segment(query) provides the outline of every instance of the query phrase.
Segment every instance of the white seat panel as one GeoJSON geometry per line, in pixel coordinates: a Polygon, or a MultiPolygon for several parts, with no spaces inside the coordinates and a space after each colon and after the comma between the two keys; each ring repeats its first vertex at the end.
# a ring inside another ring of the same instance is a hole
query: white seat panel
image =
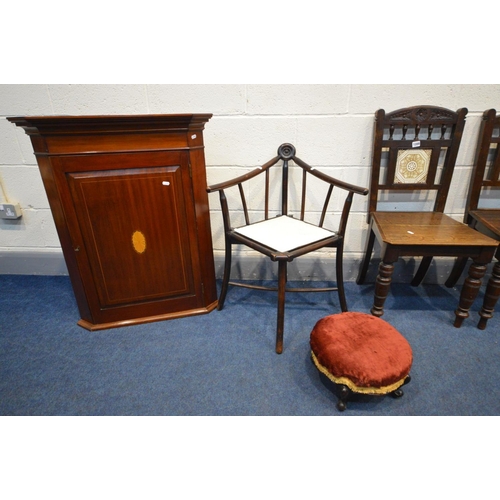
{"type": "Polygon", "coordinates": [[[282,252],[287,252],[305,245],[319,241],[333,236],[335,233],[328,230],[288,216],[280,216],[271,219],[234,229],[235,232],[251,239],[277,251],[282,252]]]}

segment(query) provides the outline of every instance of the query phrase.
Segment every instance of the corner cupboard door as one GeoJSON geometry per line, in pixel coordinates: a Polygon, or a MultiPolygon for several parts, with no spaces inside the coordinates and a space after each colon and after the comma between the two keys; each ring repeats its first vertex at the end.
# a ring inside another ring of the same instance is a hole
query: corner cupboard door
{"type": "Polygon", "coordinates": [[[61,157],[59,166],[66,180],[74,211],[68,214],[74,246],[78,246],[79,238],[83,244],[78,257],[90,304],[99,304],[92,312],[96,323],[114,322],[128,308],[130,317],[161,315],[200,307],[201,283],[194,205],[187,153],[178,152],[156,153],[103,154],[61,157]],[[113,313],[119,308],[119,316],[113,313]]]}

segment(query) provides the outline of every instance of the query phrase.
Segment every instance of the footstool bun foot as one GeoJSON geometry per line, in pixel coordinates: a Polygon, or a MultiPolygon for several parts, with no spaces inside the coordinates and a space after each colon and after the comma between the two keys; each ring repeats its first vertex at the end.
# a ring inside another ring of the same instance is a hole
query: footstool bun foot
{"type": "Polygon", "coordinates": [[[397,389],[397,390],[392,392],[391,394],[393,398],[399,398],[403,396],[404,394],[403,390],[401,389],[397,389]]]}
{"type": "Polygon", "coordinates": [[[342,412],[346,410],[346,402],[340,399],[339,399],[336,406],[337,406],[337,409],[342,412]]]}
{"type": "Polygon", "coordinates": [[[345,385],[340,385],[339,391],[340,393],[339,395],[339,399],[337,403],[337,407],[339,411],[343,411],[346,409],[347,405],[347,401],[351,393],[350,389],[345,385]]]}

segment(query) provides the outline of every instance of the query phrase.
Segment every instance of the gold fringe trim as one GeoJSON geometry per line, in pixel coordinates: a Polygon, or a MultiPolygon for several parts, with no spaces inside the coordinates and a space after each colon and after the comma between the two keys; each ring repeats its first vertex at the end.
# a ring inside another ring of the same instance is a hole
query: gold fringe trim
{"type": "Polygon", "coordinates": [[[345,385],[354,392],[364,394],[377,395],[391,393],[403,385],[405,381],[406,377],[390,385],[378,388],[374,387],[361,387],[356,385],[349,379],[345,377],[336,377],[329,372],[325,367],[320,364],[314,353],[311,350],[312,359],[318,370],[333,382],[337,384],[341,384],[345,385]]]}

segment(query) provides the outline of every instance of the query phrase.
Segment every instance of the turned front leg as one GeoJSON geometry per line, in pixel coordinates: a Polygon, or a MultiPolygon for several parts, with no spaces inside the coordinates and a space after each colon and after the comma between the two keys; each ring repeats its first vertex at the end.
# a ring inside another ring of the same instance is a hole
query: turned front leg
{"type": "Polygon", "coordinates": [[[394,269],[394,264],[391,262],[386,262],[382,261],[379,266],[379,271],[376,280],[374,299],[374,303],[370,313],[375,316],[380,317],[383,315],[383,306],[388,295],[394,269]]]}
{"type": "Polygon", "coordinates": [[[460,327],[464,319],[469,316],[469,311],[480,289],[482,279],[486,271],[486,266],[473,261],[469,269],[468,275],[463,285],[458,308],[455,312],[456,317],[455,319],[454,326],[458,328],[460,327]]]}
{"type": "Polygon", "coordinates": [[[492,317],[495,306],[500,296],[500,261],[497,261],[493,268],[492,275],[487,285],[484,298],[483,305],[479,313],[481,317],[477,327],[482,330],[486,328],[487,321],[492,317]]]}

